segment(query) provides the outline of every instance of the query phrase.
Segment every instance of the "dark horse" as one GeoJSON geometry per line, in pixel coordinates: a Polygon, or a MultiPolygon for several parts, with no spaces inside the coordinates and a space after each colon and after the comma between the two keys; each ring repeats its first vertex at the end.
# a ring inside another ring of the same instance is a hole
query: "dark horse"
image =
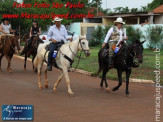
{"type": "MultiPolygon", "coordinates": [[[[26,44],[23,51],[22,51],[21,55],[25,54],[24,71],[25,69],[26,71],[26,65],[27,57],[30,57],[32,54],[32,65],[37,53],[37,49],[40,43],[44,43],[43,42],[39,37],[38,35],[36,36],[33,37],[32,43],[29,49],[28,48],[28,41],[26,41],[26,44]]],[[[33,71],[35,71],[34,68],[34,64],[33,67],[33,71]]]]}
{"type": "MultiPolygon", "coordinates": [[[[142,63],[143,61],[143,46],[142,44],[146,41],[141,42],[138,40],[135,41],[135,42],[127,46],[124,43],[121,49],[119,50],[119,54],[116,55],[113,64],[114,64],[114,68],[118,70],[117,71],[119,82],[117,86],[113,88],[113,91],[115,91],[119,89],[119,88],[122,84],[122,72],[126,71],[126,95],[129,95],[129,89],[128,91],[129,82],[129,78],[132,71],[133,63],[134,65],[134,60],[136,60],[137,58],[138,63],[142,63]]],[[[98,54],[99,68],[97,75],[102,71],[102,79],[100,85],[101,88],[103,88],[103,82],[105,81],[106,90],[109,92],[110,92],[107,82],[106,77],[106,75],[109,70],[108,66],[109,66],[108,60],[108,56],[105,56],[104,58],[103,54],[104,48],[101,48],[98,54]]]]}
{"type": "Polygon", "coordinates": [[[1,61],[4,55],[5,55],[6,58],[8,62],[8,64],[7,68],[8,72],[12,72],[11,65],[11,60],[13,56],[13,55],[15,52],[15,47],[17,47],[18,52],[20,49],[20,47],[19,36],[15,35],[1,35],[0,46],[0,72],[1,70],[1,61]]]}

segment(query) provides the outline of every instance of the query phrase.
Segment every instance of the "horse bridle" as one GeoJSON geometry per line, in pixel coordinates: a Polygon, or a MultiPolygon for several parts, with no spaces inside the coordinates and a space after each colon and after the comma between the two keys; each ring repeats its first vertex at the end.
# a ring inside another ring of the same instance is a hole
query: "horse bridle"
{"type": "Polygon", "coordinates": [[[84,52],[85,54],[85,51],[89,51],[90,50],[85,50],[82,45],[81,40],[85,39],[83,38],[79,39],[79,41],[78,46],[80,43],[80,45],[82,49],[80,52],[80,56],[76,55],[72,50],[69,44],[69,48],[71,52],[72,52],[75,57],[80,58],[81,58],[81,52],[84,52]]]}
{"type": "MultiPolygon", "coordinates": [[[[135,50],[132,51],[134,51],[134,55],[130,54],[132,53],[128,54],[133,58],[133,62],[136,58],[137,60],[136,56],[137,54],[135,50]]],[[[128,69],[132,69],[132,67],[128,67],[125,59],[124,62],[126,65],[128,69]]],[[[137,43],[136,45],[133,46],[137,46],[138,45],[140,47],[137,43]]]]}

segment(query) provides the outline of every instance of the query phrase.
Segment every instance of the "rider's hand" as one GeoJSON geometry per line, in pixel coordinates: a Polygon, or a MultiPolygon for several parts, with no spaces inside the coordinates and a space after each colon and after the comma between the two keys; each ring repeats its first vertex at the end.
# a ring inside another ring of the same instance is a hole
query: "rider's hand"
{"type": "Polygon", "coordinates": [[[102,48],[104,48],[106,44],[107,43],[103,43],[102,46],[102,48]]]}
{"type": "Polygon", "coordinates": [[[125,40],[128,40],[128,36],[126,36],[125,40]]]}
{"type": "Polygon", "coordinates": [[[68,40],[72,41],[72,38],[68,38],[68,40]]]}
{"type": "Polygon", "coordinates": [[[53,39],[52,40],[53,43],[57,43],[57,41],[53,39]]]}

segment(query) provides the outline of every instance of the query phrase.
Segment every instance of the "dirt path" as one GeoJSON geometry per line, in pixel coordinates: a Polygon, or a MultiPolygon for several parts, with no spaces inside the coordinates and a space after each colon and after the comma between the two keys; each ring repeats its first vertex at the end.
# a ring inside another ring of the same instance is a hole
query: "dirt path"
{"type": "MultiPolygon", "coordinates": [[[[60,83],[56,93],[52,92],[53,85],[59,74],[59,70],[55,69],[54,68],[52,72],[48,72],[49,82],[49,89],[40,90],[38,89],[37,80],[37,76],[32,70],[31,62],[27,62],[27,71],[23,71],[23,61],[17,58],[13,58],[12,63],[13,72],[9,73],[6,71],[7,63],[6,59],[3,59],[2,64],[2,72],[0,72],[0,105],[7,104],[17,104],[15,105],[24,104],[30,104],[34,105],[34,122],[154,122],[155,118],[155,100],[154,98],[155,90],[153,86],[140,85],[132,83],[130,85],[130,93],[132,93],[132,98],[126,97],[125,92],[125,82],[119,90],[119,91],[108,93],[107,94],[105,90],[101,90],[99,86],[100,82],[100,78],[92,78],[92,77],[76,73],[70,73],[71,85],[73,91],[75,95],[70,97],[67,93],[67,88],[64,78],[60,83]]],[[[113,88],[119,82],[110,81],[109,84],[110,88],[113,88]]],[[[2,120],[0,110],[0,121],[2,120]]],[[[163,102],[161,102],[161,106],[163,106],[163,102]]],[[[160,112],[163,113],[163,108],[160,112]]]]}

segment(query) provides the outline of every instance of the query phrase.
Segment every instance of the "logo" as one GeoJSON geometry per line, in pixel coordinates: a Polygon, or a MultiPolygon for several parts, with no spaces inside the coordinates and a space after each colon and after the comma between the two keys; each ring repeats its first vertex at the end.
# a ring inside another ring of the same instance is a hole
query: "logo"
{"type": "Polygon", "coordinates": [[[32,121],[33,119],[33,105],[2,105],[2,120],[11,121],[32,121]]]}

